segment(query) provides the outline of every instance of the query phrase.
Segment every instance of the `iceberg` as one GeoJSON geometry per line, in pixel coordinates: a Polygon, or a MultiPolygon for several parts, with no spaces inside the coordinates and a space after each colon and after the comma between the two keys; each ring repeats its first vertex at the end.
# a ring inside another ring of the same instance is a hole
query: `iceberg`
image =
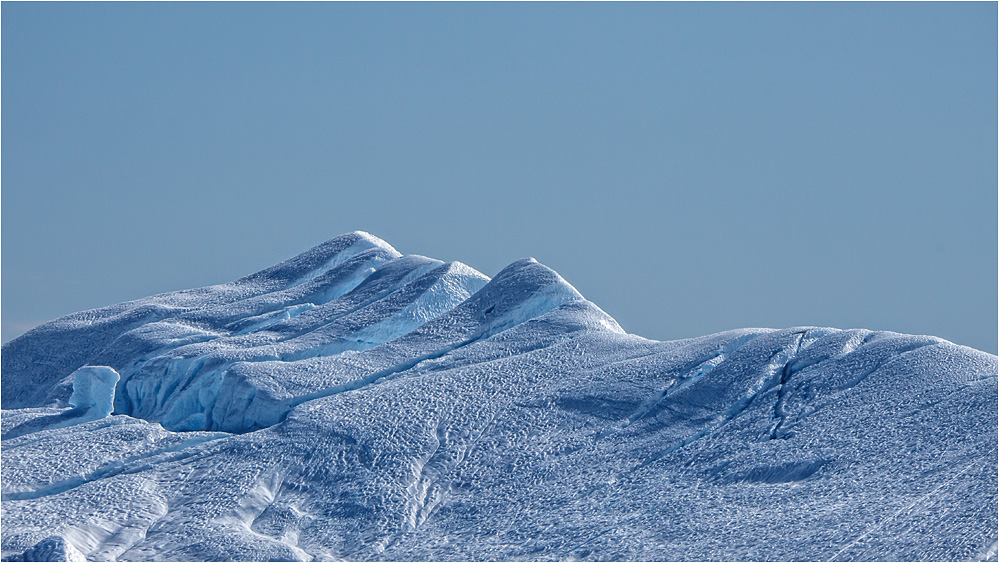
{"type": "Polygon", "coordinates": [[[531,258],[512,263],[491,279],[467,265],[401,253],[370,233],[353,232],[331,240],[284,262],[227,284],[168,293],[57,318],[2,346],[2,523],[0,546],[3,560],[259,561],[266,560],[996,560],[999,421],[996,356],[935,338],[880,331],[810,327],[740,329],[663,343],[629,333],[558,274],[531,258]]]}

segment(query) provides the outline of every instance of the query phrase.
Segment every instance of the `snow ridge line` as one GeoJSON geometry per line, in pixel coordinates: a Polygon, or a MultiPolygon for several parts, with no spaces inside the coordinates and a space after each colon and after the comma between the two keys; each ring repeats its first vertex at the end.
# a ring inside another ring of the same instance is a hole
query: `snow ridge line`
{"type": "MultiPolygon", "coordinates": [[[[308,305],[317,306],[322,304],[296,299],[289,303],[283,304],[264,305],[263,310],[255,310],[229,322],[222,328],[230,334],[225,334],[215,329],[211,329],[212,337],[198,340],[198,343],[228,338],[267,327],[275,323],[265,323],[266,326],[258,326],[246,331],[234,327],[240,323],[258,317],[272,315],[280,311],[298,310],[292,317],[304,311],[303,307],[308,305]]],[[[375,247],[358,252],[348,253],[358,245],[355,243],[349,247],[345,248],[328,263],[319,265],[316,269],[324,271],[314,275],[316,271],[305,272],[308,279],[301,278],[290,286],[280,286],[247,296],[228,303],[230,307],[238,303],[284,292],[317,278],[356,257],[375,252],[375,247]]],[[[160,347],[148,354],[146,359],[138,362],[122,374],[116,393],[128,411],[123,414],[131,414],[134,407],[126,386],[127,382],[140,373],[149,362],[161,357],[178,348],[192,343],[185,340],[160,347]]],[[[360,271],[364,275],[356,275],[349,278],[345,284],[338,286],[333,294],[326,296],[327,302],[347,294],[361,284],[378,270],[374,266],[360,271]]],[[[183,393],[197,377],[205,363],[205,359],[201,357],[197,367],[189,370],[184,378],[176,383],[174,388],[163,394],[165,398],[174,392],[183,393]]],[[[255,357],[237,361],[264,361],[275,359],[271,355],[260,354],[255,357]]],[[[183,318],[183,314],[200,310],[188,307],[178,318],[169,320],[181,323],[190,323],[190,320],[183,318]]],[[[236,361],[230,361],[212,368],[222,373],[236,361]]],[[[369,304],[366,302],[344,313],[349,314],[369,304]]],[[[121,334],[127,334],[133,329],[150,323],[140,323],[121,334]]],[[[204,327],[198,326],[199,330],[206,331],[204,327]]],[[[294,338],[302,335],[296,334],[289,337],[294,338]]],[[[156,408],[162,401],[157,401],[156,408]]],[[[374,261],[381,266],[382,262],[374,261]]],[[[174,362],[169,362],[167,368],[174,362]]]]}
{"type": "MultiPolygon", "coordinates": [[[[15,449],[31,445],[45,440],[46,436],[20,440],[14,444],[8,444],[9,441],[40,432],[53,429],[51,426],[45,426],[32,430],[14,435],[9,435],[13,432],[25,424],[22,424],[12,429],[0,438],[4,442],[3,447],[15,449]]],[[[97,419],[102,421],[87,430],[91,432],[109,427],[115,423],[111,416],[103,419],[97,419]]],[[[93,423],[98,421],[91,420],[89,421],[81,421],[80,424],[93,423]]],[[[66,412],[47,416],[56,417],[63,416],[66,412]]]]}
{"type": "MultiPolygon", "coordinates": [[[[720,365],[729,357],[750,342],[768,333],[756,333],[738,337],[718,351],[714,356],[702,361],[691,370],[692,374],[687,377],[674,380],[667,386],[644,401],[628,416],[624,422],[601,432],[596,435],[595,441],[599,441],[628,427],[642,418],[650,412],[666,398],[691,386],[709,374],[720,365]]],[[[628,361],[634,358],[630,358],[622,361],[628,361]]]]}
{"type": "Polygon", "coordinates": [[[662,459],[672,453],[683,448],[720,429],[743,413],[753,402],[760,395],[774,388],[779,382],[779,375],[782,370],[778,366],[786,365],[787,362],[773,361],[787,352],[787,348],[783,347],[770,356],[763,374],[754,384],[750,386],[745,394],[723,413],[717,416],[706,426],[691,436],[678,440],[672,445],[651,455],[630,470],[625,473],[629,475],[662,459]]]}
{"type": "MultiPolygon", "coordinates": [[[[531,317],[510,322],[510,318],[499,324],[481,327],[479,331],[471,337],[459,342],[405,361],[391,367],[380,370],[360,379],[301,396],[285,400],[284,404],[289,408],[282,419],[283,421],[290,410],[305,402],[363,388],[384,380],[394,379],[400,374],[416,367],[423,362],[437,359],[456,350],[466,347],[544,315],[560,306],[556,305],[546,311],[531,317]]],[[[537,293],[528,299],[538,297],[537,293]]],[[[529,299],[523,302],[528,303],[529,299]]]]}
{"type": "MultiPolygon", "coordinates": [[[[333,341],[320,343],[301,350],[276,354],[270,353],[269,344],[260,349],[248,348],[249,356],[206,365],[206,357],[172,359],[162,353],[169,353],[169,347],[159,349],[160,354],[147,360],[137,363],[127,370],[122,379],[120,404],[126,414],[138,413],[127,385],[134,380],[136,375],[143,374],[142,381],[148,382],[151,378],[149,374],[183,370],[183,376],[175,378],[170,388],[164,391],[157,383],[154,389],[152,402],[146,401],[141,406],[143,412],[158,412],[170,400],[186,393],[199,392],[192,386],[199,381],[202,389],[214,388],[222,384],[228,371],[237,363],[278,362],[292,362],[313,357],[338,354],[346,350],[358,350],[356,346],[345,345],[346,340],[340,338],[333,341]]],[[[416,296],[417,301],[435,288],[438,282],[456,268],[455,262],[428,261],[413,268],[391,286],[342,311],[313,330],[320,330],[405,288],[416,280],[435,275],[434,282],[416,296]]],[[[204,422],[200,429],[207,430],[218,427],[221,421],[213,420],[214,408],[220,397],[217,393],[210,404],[204,410],[204,422]]],[[[362,350],[383,344],[383,341],[371,342],[358,340],[362,350]]],[[[361,381],[352,384],[362,386],[371,382],[361,381]]],[[[372,267],[364,279],[376,272],[372,267]]],[[[336,392],[350,390],[351,383],[347,387],[336,392]]],[[[194,428],[180,428],[179,430],[191,430],[194,428]]],[[[453,310],[453,306],[442,313],[453,310]]]]}
{"type": "Polygon", "coordinates": [[[788,359],[781,370],[781,377],[777,384],[777,396],[771,417],[774,422],[769,435],[769,440],[773,440],[784,436],[779,436],[778,432],[785,420],[786,414],[784,411],[784,387],[789,381],[794,372],[791,365],[797,355],[801,350],[804,339],[807,334],[807,330],[799,333],[794,352],[790,354],[788,359]]]}
{"type": "MultiPolygon", "coordinates": [[[[292,333],[288,336],[277,339],[276,342],[285,342],[319,330],[338,320],[357,312],[379,301],[400,290],[410,283],[437,270],[441,270],[438,277],[442,277],[448,273],[448,269],[453,263],[441,263],[431,262],[415,268],[398,281],[395,286],[391,286],[369,298],[338,313],[333,318],[316,328],[309,330],[292,333]]],[[[377,272],[377,268],[372,267],[360,281],[360,282],[341,295],[327,301],[327,303],[348,294],[366,281],[369,277],[377,272]]],[[[325,303],[314,303],[318,307],[325,303]]],[[[311,350],[304,350],[299,353],[304,353],[311,350]]],[[[282,356],[281,361],[287,361],[282,356]]]]}
{"type": "Polygon", "coordinates": [[[785,350],[781,349],[774,352],[770,357],[768,364],[770,368],[765,371],[765,375],[758,380],[740,400],[722,414],[717,416],[706,426],[692,435],[676,441],[668,447],[652,454],[629,469],[615,476],[610,483],[605,482],[596,484],[578,497],[577,500],[591,495],[614,484],[620,483],[623,477],[627,477],[659,461],[669,455],[683,448],[720,429],[736,418],[750,406],[756,397],[773,388],[774,384],[770,383],[778,373],[777,367],[772,361],[785,350]]]}
{"type": "Polygon", "coordinates": [[[437,359],[453,351],[488,337],[485,332],[460,342],[406,361],[391,367],[378,371],[356,380],[305,395],[288,399],[284,403],[289,411],[301,404],[309,401],[363,388],[379,382],[384,379],[390,378],[411,369],[425,361],[437,359]]]}
{"type": "MultiPolygon", "coordinates": [[[[14,427],[2,436],[2,440],[6,441],[43,431],[64,428],[95,421],[94,417],[88,419],[86,411],[75,408],[69,408],[59,413],[41,416],[14,427]]],[[[22,443],[11,447],[21,447],[45,439],[45,437],[22,443]]],[[[94,430],[101,428],[101,427],[94,427],[94,430]]]]}
{"type": "MultiPolygon", "coordinates": [[[[786,395],[783,387],[793,374],[801,372],[805,369],[829,360],[849,355],[870,341],[877,333],[872,333],[863,338],[862,343],[850,347],[836,356],[826,357],[800,365],[792,365],[795,358],[791,358],[785,368],[787,370],[786,379],[783,374],[778,391],[778,398],[773,411],[772,418],[774,424],[769,435],[768,439],[786,439],[789,435],[781,432],[788,416],[784,411],[786,395]]],[[[875,372],[899,359],[903,355],[925,347],[940,345],[940,341],[916,342],[903,345],[897,350],[893,351],[886,357],[879,360],[872,366],[861,371],[853,377],[837,386],[836,390],[840,391],[855,387],[875,372]]],[[[826,404],[826,400],[818,399],[812,405],[815,410],[826,404]]],[[[795,424],[799,423],[814,411],[799,414],[795,424]]],[[[806,343],[799,346],[799,351],[808,347],[810,343],[806,343]]]]}
{"type": "Polygon", "coordinates": [[[4,493],[0,496],[0,500],[5,501],[11,500],[15,501],[32,500],[55,495],[71,490],[88,483],[112,477],[137,473],[149,468],[156,464],[176,461],[195,455],[197,452],[184,452],[190,448],[211,441],[227,438],[229,434],[219,436],[197,437],[174,445],[114,461],[98,468],[85,476],[80,476],[44,486],[35,490],[4,493]],[[147,460],[169,453],[178,453],[183,454],[164,459],[129,468],[128,465],[138,461],[147,460]]]}
{"type": "MultiPolygon", "coordinates": [[[[380,249],[390,254],[402,256],[387,243],[367,233],[353,232],[330,240],[279,264],[226,283],[156,294],[142,298],[62,316],[25,333],[26,340],[20,337],[4,345],[4,369],[25,370],[27,376],[54,384],[77,369],[107,355],[121,336],[141,327],[162,321],[180,321],[186,324],[201,325],[188,316],[220,307],[231,307],[240,303],[289,290],[314,277],[314,271],[331,269],[367,251],[380,249]],[[35,336],[51,330],[70,330],[80,332],[89,343],[86,354],[57,354],[59,361],[49,363],[54,370],[41,370],[42,365],[36,362],[30,366],[17,364],[17,360],[7,361],[12,350],[36,351],[41,344],[35,336]],[[295,278],[268,280],[267,276],[290,268],[301,270],[295,278]],[[326,261],[319,262],[316,255],[328,254],[326,261]],[[309,259],[315,262],[309,270],[309,259]],[[97,328],[90,329],[96,322],[97,328]]],[[[42,390],[30,387],[19,389],[18,397],[5,393],[6,409],[27,399],[37,406],[57,400],[61,397],[45,396],[42,390]]],[[[197,341],[215,340],[222,335],[212,328],[208,337],[197,341]]],[[[111,365],[105,360],[97,360],[100,365],[111,365]]]]}

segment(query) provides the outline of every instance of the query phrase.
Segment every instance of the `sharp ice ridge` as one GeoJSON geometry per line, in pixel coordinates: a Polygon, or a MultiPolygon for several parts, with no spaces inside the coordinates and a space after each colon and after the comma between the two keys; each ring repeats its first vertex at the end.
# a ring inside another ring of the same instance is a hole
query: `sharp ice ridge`
{"type": "Polygon", "coordinates": [[[305,284],[331,271],[340,265],[365,252],[378,248],[394,254],[398,257],[402,255],[385,241],[364,231],[356,231],[350,234],[358,236],[358,240],[349,246],[335,253],[329,261],[319,267],[309,271],[289,285],[281,289],[286,290],[305,284]]]}
{"type": "Polygon", "coordinates": [[[841,385],[839,389],[845,389],[855,387],[872,374],[887,365],[896,360],[904,354],[929,346],[940,345],[943,341],[938,340],[929,342],[916,342],[904,345],[892,353],[887,357],[880,360],[873,366],[864,370],[857,375],[841,385]]]}

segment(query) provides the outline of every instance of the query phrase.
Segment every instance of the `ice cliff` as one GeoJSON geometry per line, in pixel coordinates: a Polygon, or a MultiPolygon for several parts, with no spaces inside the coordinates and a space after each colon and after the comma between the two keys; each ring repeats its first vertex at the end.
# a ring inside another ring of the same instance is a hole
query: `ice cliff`
{"type": "Polygon", "coordinates": [[[2,346],[2,555],[5,560],[511,560],[588,559],[601,560],[922,560],[997,559],[997,357],[928,336],[829,328],[747,329],[660,343],[631,335],[552,270],[531,259],[514,262],[491,279],[463,264],[401,254],[379,238],[359,231],[333,239],[285,262],[227,284],[164,294],[55,319],[2,346]]]}

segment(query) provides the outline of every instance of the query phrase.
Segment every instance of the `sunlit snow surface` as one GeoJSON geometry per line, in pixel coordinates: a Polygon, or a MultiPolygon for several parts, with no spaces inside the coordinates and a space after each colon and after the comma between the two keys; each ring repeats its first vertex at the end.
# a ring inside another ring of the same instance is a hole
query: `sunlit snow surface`
{"type": "Polygon", "coordinates": [[[2,556],[9,560],[523,560],[995,560],[997,533],[997,357],[931,337],[828,328],[746,329],[663,343],[631,335],[551,270],[530,259],[513,263],[491,280],[464,264],[401,255],[381,239],[359,232],[338,237],[284,263],[228,284],[161,295],[56,319],[9,343],[2,349],[2,556]]]}

